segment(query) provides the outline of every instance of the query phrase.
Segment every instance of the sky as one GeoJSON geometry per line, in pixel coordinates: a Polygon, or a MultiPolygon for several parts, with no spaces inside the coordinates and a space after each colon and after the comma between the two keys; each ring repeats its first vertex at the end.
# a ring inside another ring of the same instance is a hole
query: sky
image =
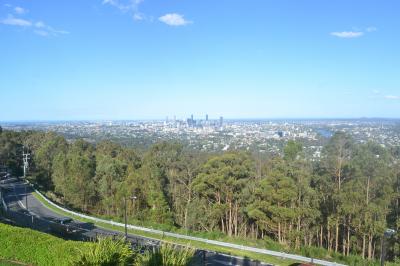
{"type": "Polygon", "coordinates": [[[208,114],[210,118],[339,118],[374,117],[400,118],[400,0],[245,0],[84,0],[0,0],[0,121],[53,120],[112,120],[161,119],[167,117],[187,118],[193,113],[196,118],[208,114]]]}

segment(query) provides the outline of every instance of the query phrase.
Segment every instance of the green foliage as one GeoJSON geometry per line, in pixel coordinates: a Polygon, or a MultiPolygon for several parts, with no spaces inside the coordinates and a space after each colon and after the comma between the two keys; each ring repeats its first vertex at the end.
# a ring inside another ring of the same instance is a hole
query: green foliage
{"type": "Polygon", "coordinates": [[[153,252],[147,251],[143,254],[137,257],[136,266],[185,266],[189,264],[193,258],[194,254],[194,249],[188,246],[184,247],[178,246],[171,244],[164,244],[153,252]]]}
{"type": "Polygon", "coordinates": [[[62,137],[52,132],[48,132],[50,133],[33,134],[29,136],[25,143],[28,147],[36,147],[34,151],[32,161],[31,170],[36,171],[35,178],[36,183],[41,184],[41,187],[45,190],[53,190],[53,182],[52,178],[53,170],[53,158],[58,154],[62,152],[66,153],[67,145],[66,140],[62,137]],[[40,141],[40,145],[36,146],[37,141],[40,141]]]}
{"type": "Polygon", "coordinates": [[[92,247],[95,244],[72,241],[66,241],[46,234],[31,230],[7,225],[0,223],[0,260],[3,259],[18,261],[40,266],[43,265],[49,266],[58,265],[70,265],[69,261],[73,259],[76,254],[77,249],[84,251],[92,247]]]}
{"type": "MultiPolygon", "coordinates": [[[[380,256],[380,244],[384,228],[400,229],[400,174],[399,149],[387,149],[375,143],[356,143],[348,134],[337,132],[323,148],[321,160],[317,162],[310,161],[303,152],[301,143],[289,141],[284,149],[284,156],[257,158],[247,153],[231,151],[218,154],[208,154],[189,152],[179,143],[159,142],[140,154],[135,150],[107,141],[93,145],[80,139],[68,144],[64,138],[52,133],[29,132],[21,133],[4,131],[0,135],[0,159],[16,171],[21,168],[20,152],[22,144],[27,145],[33,154],[30,171],[35,182],[43,189],[50,189],[67,206],[100,216],[119,220],[123,219],[126,201],[128,220],[146,226],[200,235],[212,238],[251,243],[260,247],[289,250],[317,256],[332,257],[339,260],[358,256],[372,261],[380,256]]],[[[388,241],[388,258],[394,260],[400,256],[399,236],[388,241]]]]}
{"type": "Polygon", "coordinates": [[[22,160],[20,155],[22,150],[22,143],[26,133],[18,133],[10,131],[4,130],[0,135],[0,166],[6,166],[11,170],[13,174],[18,176],[22,174],[22,160]]]}
{"type": "Polygon", "coordinates": [[[302,150],[303,149],[303,145],[301,143],[291,140],[289,140],[287,144],[284,148],[284,159],[288,161],[294,161],[302,150]]]}
{"type": "Polygon", "coordinates": [[[199,195],[198,199],[192,203],[198,207],[197,223],[210,231],[215,230],[220,228],[222,232],[226,233],[230,236],[234,235],[238,236],[241,215],[240,210],[244,199],[242,195],[247,182],[254,177],[254,164],[248,154],[240,153],[227,153],[220,156],[214,157],[208,160],[201,169],[199,174],[194,181],[193,186],[194,191],[199,195]]]}
{"type": "Polygon", "coordinates": [[[111,238],[99,238],[97,243],[84,251],[78,250],[79,256],[72,261],[71,265],[82,266],[119,266],[130,265],[134,259],[134,253],[131,248],[129,244],[126,243],[124,239],[120,239],[115,241],[111,238]]]}

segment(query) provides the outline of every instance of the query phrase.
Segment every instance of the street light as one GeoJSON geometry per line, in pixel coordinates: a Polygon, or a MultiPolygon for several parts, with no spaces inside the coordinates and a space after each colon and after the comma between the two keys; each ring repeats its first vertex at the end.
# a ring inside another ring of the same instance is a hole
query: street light
{"type": "Polygon", "coordinates": [[[384,266],[386,254],[385,243],[386,238],[390,238],[391,237],[395,234],[396,234],[396,231],[392,229],[386,229],[383,235],[381,243],[381,266],[384,266]]]}
{"type": "MultiPolygon", "coordinates": [[[[125,240],[129,239],[128,238],[127,225],[127,198],[125,195],[124,200],[124,212],[125,228],[125,240]]],[[[137,198],[136,196],[132,196],[128,198],[132,200],[138,199],[137,198]]]]}

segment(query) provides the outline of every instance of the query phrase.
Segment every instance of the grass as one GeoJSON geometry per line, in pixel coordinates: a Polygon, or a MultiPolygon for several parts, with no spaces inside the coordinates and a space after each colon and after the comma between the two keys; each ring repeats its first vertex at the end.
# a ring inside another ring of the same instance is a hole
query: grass
{"type": "Polygon", "coordinates": [[[91,247],[94,243],[72,241],[68,241],[46,234],[29,229],[16,227],[0,223],[0,265],[52,265],[69,265],[69,263],[76,255],[77,249],[81,250],[85,250],[91,247]],[[14,262],[21,262],[21,264],[13,263],[14,262]]]}
{"type": "Polygon", "coordinates": [[[164,244],[158,249],[152,252],[148,251],[141,255],[139,250],[132,250],[130,245],[122,238],[114,240],[110,237],[100,238],[95,242],[88,242],[68,241],[40,232],[35,231],[30,229],[17,227],[0,223],[0,266],[32,265],[43,266],[65,266],[69,265],[78,266],[171,266],[188,266],[191,261],[195,252],[191,247],[183,248],[176,248],[176,246],[171,244],[164,244]]]}
{"type": "Polygon", "coordinates": [[[20,265],[18,266],[25,265],[27,264],[21,263],[8,261],[0,260],[0,266],[13,266],[20,265]]]}
{"type": "MultiPolygon", "coordinates": [[[[268,263],[276,265],[287,266],[297,262],[296,261],[280,258],[273,256],[257,253],[234,249],[210,244],[202,242],[195,241],[191,241],[167,236],[163,236],[158,234],[150,233],[138,230],[134,230],[128,229],[129,233],[136,235],[172,243],[184,245],[189,245],[195,248],[200,249],[213,251],[235,256],[244,257],[268,263]]],[[[98,222],[80,217],[63,211],[51,205],[47,202],[39,195],[35,192],[32,194],[44,205],[48,208],[57,213],[64,216],[70,217],[78,221],[94,223],[97,226],[102,228],[107,229],[123,232],[124,228],[104,223],[98,222]]]]}

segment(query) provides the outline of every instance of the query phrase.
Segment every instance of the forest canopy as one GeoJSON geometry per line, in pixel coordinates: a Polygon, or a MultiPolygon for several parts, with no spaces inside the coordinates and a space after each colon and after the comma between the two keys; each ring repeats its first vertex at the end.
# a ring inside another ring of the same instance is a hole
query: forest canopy
{"type": "MultiPolygon", "coordinates": [[[[72,208],[95,215],[113,217],[123,217],[123,198],[134,196],[138,199],[128,202],[128,214],[130,219],[201,232],[218,232],[228,236],[249,239],[271,239],[282,245],[295,249],[306,247],[318,247],[348,256],[355,254],[368,259],[379,258],[382,235],[386,228],[400,229],[399,211],[400,169],[398,149],[389,149],[372,142],[356,143],[350,136],[340,132],[336,133],[323,148],[321,159],[317,161],[308,160],[304,154],[302,142],[288,141],[282,156],[270,156],[260,157],[244,151],[229,151],[211,154],[187,150],[183,145],[173,142],[159,142],[143,152],[108,141],[91,144],[81,139],[68,143],[64,137],[51,132],[16,132],[1,130],[0,135],[0,164],[4,164],[12,170],[15,175],[22,175],[22,146],[26,147],[32,153],[29,170],[30,179],[44,191],[52,192],[60,202],[72,208]]],[[[393,260],[400,255],[399,240],[395,237],[388,245],[388,255],[393,260]]]]}

